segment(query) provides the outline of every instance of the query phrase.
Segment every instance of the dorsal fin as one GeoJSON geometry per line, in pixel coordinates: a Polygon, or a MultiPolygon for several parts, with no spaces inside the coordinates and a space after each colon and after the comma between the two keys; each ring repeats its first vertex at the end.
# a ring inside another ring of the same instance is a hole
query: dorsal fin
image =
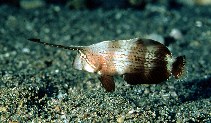
{"type": "Polygon", "coordinates": [[[31,38],[27,40],[38,43],[45,45],[47,45],[53,47],[65,49],[72,50],[80,50],[84,49],[84,46],[67,46],[54,44],[40,41],[40,39],[32,38],[31,38]]]}

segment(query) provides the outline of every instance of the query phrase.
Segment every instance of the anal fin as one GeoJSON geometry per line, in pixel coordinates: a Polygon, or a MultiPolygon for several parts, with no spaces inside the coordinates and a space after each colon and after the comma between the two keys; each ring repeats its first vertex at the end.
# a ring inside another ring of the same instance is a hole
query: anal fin
{"type": "Polygon", "coordinates": [[[104,75],[100,76],[99,80],[100,80],[103,86],[106,90],[108,92],[113,92],[115,89],[115,85],[113,76],[107,75],[104,75]]]}

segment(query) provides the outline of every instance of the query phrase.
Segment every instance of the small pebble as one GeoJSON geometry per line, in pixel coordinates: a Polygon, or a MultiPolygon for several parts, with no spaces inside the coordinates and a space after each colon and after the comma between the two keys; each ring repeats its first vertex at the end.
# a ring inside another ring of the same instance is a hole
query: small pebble
{"type": "Polygon", "coordinates": [[[25,9],[32,9],[36,8],[43,7],[45,4],[44,0],[21,0],[20,2],[20,6],[25,9]]]}
{"type": "Polygon", "coordinates": [[[128,114],[132,114],[136,111],[133,109],[129,111],[128,114]]]}
{"type": "Polygon", "coordinates": [[[196,21],[195,24],[196,27],[202,27],[202,22],[200,21],[196,21]]]}
{"type": "Polygon", "coordinates": [[[56,68],[55,73],[59,73],[59,70],[57,69],[56,68]]]}
{"type": "Polygon", "coordinates": [[[179,40],[183,39],[183,36],[180,30],[175,28],[171,30],[170,35],[172,37],[177,40],[179,40]]]}
{"type": "Polygon", "coordinates": [[[125,118],[124,116],[121,116],[117,118],[117,122],[119,123],[123,123],[125,118]]]}
{"type": "Polygon", "coordinates": [[[61,9],[59,6],[55,6],[53,9],[55,12],[59,12],[61,9]]]}
{"type": "Polygon", "coordinates": [[[23,48],[22,51],[24,53],[29,53],[30,51],[30,49],[28,48],[23,48]]]}
{"type": "Polygon", "coordinates": [[[195,3],[198,5],[211,5],[211,0],[195,0],[195,3]]]}

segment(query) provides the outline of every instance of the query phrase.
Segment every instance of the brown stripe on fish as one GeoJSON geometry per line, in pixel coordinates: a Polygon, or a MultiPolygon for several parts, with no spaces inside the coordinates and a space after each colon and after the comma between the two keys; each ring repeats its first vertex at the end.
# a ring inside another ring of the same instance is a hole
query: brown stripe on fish
{"type": "Polygon", "coordinates": [[[157,49],[153,54],[154,54],[154,58],[150,60],[151,64],[154,64],[150,67],[148,67],[149,72],[146,76],[146,78],[149,84],[150,83],[159,83],[164,81],[168,79],[171,74],[171,70],[170,72],[167,68],[168,61],[166,59],[167,55],[171,55],[169,50],[168,49],[168,48],[163,45],[157,45],[156,48],[157,46],[156,50],[157,49]]]}
{"type": "Polygon", "coordinates": [[[128,58],[129,58],[132,63],[132,65],[128,66],[127,67],[126,73],[123,76],[124,80],[128,83],[134,85],[144,83],[146,82],[145,77],[146,79],[145,74],[145,70],[144,63],[146,62],[145,55],[147,51],[147,50],[146,46],[145,46],[143,41],[140,39],[136,39],[135,43],[134,41],[134,45],[135,46],[131,47],[131,53],[130,53],[128,58]]]}
{"type": "Polygon", "coordinates": [[[133,44],[128,51],[128,61],[132,63],[130,64],[127,66],[126,65],[127,69],[124,71],[127,73],[131,73],[144,72],[144,71],[145,55],[147,50],[143,43],[143,42],[138,39],[136,39],[136,40],[133,44]]]}
{"type": "MultiPolygon", "coordinates": [[[[166,66],[167,62],[166,59],[166,55],[169,54],[170,56],[170,52],[167,47],[166,47],[158,42],[153,41],[153,40],[144,39],[141,39],[137,40],[137,47],[139,42],[143,46],[139,46],[139,50],[141,47],[142,51],[137,53],[142,53],[141,55],[139,54],[138,56],[143,56],[143,59],[139,59],[144,63],[140,63],[136,65],[138,66],[133,66],[134,68],[138,70],[139,71],[131,71],[130,73],[126,73],[124,76],[124,78],[128,83],[133,84],[138,84],[145,83],[150,84],[155,83],[159,83],[167,79],[170,75],[170,71],[167,71],[167,67],[166,66]]],[[[134,56],[134,54],[131,54],[131,56],[134,56]]],[[[131,69],[130,67],[129,69],[131,69]]]]}

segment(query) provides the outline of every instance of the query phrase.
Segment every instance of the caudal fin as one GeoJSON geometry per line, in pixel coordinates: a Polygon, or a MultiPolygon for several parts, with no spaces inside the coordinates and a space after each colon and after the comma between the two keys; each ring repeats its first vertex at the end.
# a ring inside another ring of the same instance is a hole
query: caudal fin
{"type": "Polygon", "coordinates": [[[172,71],[171,71],[174,77],[177,79],[183,74],[186,61],[185,58],[185,56],[180,56],[176,58],[172,65],[172,71]]]}

